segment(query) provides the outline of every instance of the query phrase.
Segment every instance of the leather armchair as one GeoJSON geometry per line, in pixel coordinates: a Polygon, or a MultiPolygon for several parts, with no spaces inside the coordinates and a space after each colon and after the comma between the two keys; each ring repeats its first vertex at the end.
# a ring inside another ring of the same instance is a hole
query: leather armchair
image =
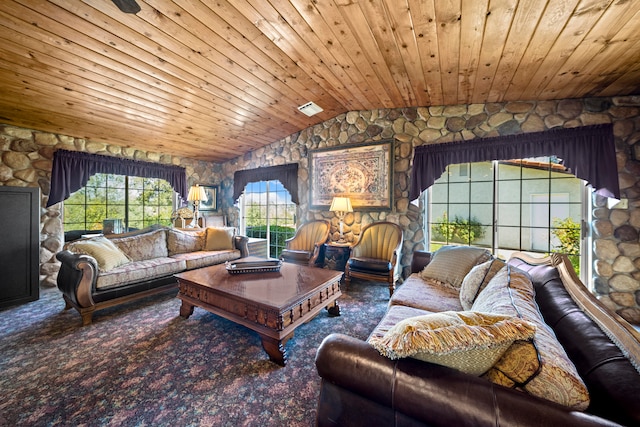
{"type": "Polygon", "coordinates": [[[282,252],[280,257],[283,261],[303,265],[314,265],[320,253],[320,247],[329,239],[330,223],[326,220],[315,220],[306,223],[300,226],[293,237],[285,241],[286,247],[282,252]]]}
{"type": "Polygon", "coordinates": [[[395,289],[395,284],[399,276],[398,262],[403,241],[402,229],[396,224],[389,222],[376,222],[368,225],[363,228],[358,241],[352,248],[350,257],[347,263],[345,271],[345,284],[349,284],[352,277],[378,281],[384,280],[389,283],[390,297],[395,289]]]}

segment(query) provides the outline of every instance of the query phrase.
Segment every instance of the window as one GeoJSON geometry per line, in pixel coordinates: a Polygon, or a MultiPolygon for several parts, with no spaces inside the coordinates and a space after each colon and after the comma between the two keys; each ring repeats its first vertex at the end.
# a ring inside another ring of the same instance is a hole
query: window
{"type": "Polygon", "coordinates": [[[290,194],[278,180],[252,182],[247,184],[239,201],[241,221],[240,227],[241,233],[249,237],[266,239],[269,247],[269,256],[273,258],[279,258],[280,254],[285,247],[285,240],[293,236],[296,230],[296,220],[295,216],[296,206],[291,200],[290,194]]]}
{"type": "Polygon", "coordinates": [[[535,159],[484,162],[449,165],[446,171],[431,187],[428,194],[427,230],[429,250],[433,251],[445,244],[469,245],[488,248],[498,257],[508,259],[513,251],[522,251],[536,253],[547,253],[558,252],[567,254],[578,272],[582,263],[580,250],[582,217],[588,216],[590,200],[584,182],[571,174],[554,158],[537,158],[535,159]]]}
{"type": "Polygon", "coordinates": [[[165,180],[153,178],[130,177],[110,174],[95,174],[89,180],[85,186],[71,195],[64,203],[64,217],[63,222],[65,231],[76,230],[102,230],[104,219],[111,219],[122,222],[123,231],[144,228],[154,224],[170,225],[172,212],[174,208],[175,192],[169,183],[165,180]]]}

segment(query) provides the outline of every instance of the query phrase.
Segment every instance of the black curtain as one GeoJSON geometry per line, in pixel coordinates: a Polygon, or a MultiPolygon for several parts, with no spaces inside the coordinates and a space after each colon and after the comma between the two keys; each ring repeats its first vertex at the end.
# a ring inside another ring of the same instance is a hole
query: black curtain
{"type": "Polygon", "coordinates": [[[619,199],[620,195],[613,129],[612,124],[605,124],[573,128],[562,128],[541,132],[518,134],[458,142],[424,145],[416,147],[411,177],[410,200],[414,200],[440,177],[449,164],[498,160],[520,159],[528,157],[555,156],[559,157],[575,176],[588,182],[600,195],[619,199]]]}
{"type": "Polygon", "coordinates": [[[54,153],[51,182],[51,187],[47,207],[51,206],[66,199],[74,192],[84,187],[93,174],[101,173],[164,179],[169,182],[175,191],[186,201],[188,192],[186,172],[185,168],[173,165],[160,164],[74,151],[58,150],[54,153]]]}
{"type": "Polygon", "coordinates": [[[292,163],[278,166],[262,167],[254,169],[237,171],[234,174],[234,185],[233,200],[237,201],[248,183],[273,180],[279,180],[282,184],[290,193],[292,202],[296,204],[299,204],[298,187],[298,163],[292,163]]]}

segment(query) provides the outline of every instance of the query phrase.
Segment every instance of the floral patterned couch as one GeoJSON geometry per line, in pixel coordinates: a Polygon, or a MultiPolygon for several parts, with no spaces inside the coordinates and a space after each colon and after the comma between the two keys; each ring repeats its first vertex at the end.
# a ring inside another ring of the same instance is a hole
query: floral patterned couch
{"type": "Polygon", "coordinates": [[[91,324],[94,311],[152,294],[176,288],[177,284],[174,274],[187,270],[218,264],[248,256],[247,237],[235,235],[235,227],[209,227],[205,229],[176,229],[167,227],[155,226],[142,230],[125,234],[89,237],[70,242],[55,256],[62,263],[56,283],[63,294],[67,309],[74,308],[82,315],[83,325],[91,324]]]}

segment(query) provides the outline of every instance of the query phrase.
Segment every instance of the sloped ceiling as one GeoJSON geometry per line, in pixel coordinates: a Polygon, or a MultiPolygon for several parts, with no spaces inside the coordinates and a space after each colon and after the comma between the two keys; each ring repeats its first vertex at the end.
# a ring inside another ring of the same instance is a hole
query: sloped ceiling
{"type": "Polygon", "coordinates": [[[1,0],[0,5],[0,123],[9,124],[219,163],[273,142],[305,128],[351,110],[640,94],[640,1],[595,0],[137,0],[142,11],[127,15],[108,0],[1,0]],[[299,112],[297,107],[312,100],[325,110],[310,118],[299,112]]]}

